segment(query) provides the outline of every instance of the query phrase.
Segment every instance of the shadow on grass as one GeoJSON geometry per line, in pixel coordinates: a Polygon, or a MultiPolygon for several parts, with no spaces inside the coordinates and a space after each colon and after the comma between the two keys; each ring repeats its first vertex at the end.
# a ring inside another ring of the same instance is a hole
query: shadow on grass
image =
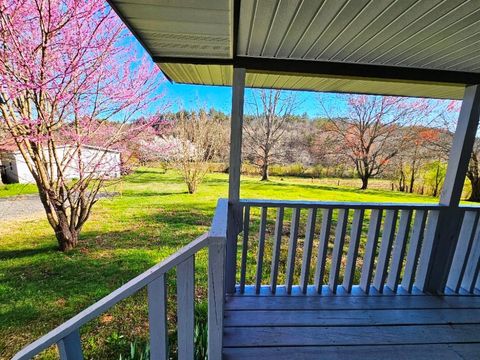
{"type": "Polygon", "coordinates": [[[165,181],[165,177],[171,176],[172,179],[180,179],[179,175],[172,173],[165,172],[165,171],[149,169],[138,169],[132,174],[126,176],[122,179],[129,183],[138,184],[149,183],[159,181],[157,182],[165,181]]]}
{"type": "Polygon", "coordinates": [[[180,195],[184,195],[188,194],[188,191],[169,192],[155,191],[154,190],[150,191],[132,191],[126,190],[128,191],[123,192],[121,196],[124,197],[142,197],[169,196],[180,195]]]}
{"type": "Polygon", "coordinates": [[[3,260],[10,259],[15,259],[34,256],[41,254],[44,254],[49,253],[53,251],[58,251],[58,246],[55,244],[56,245],[43,247],[32,249],[7,250],[0,250],[0,260],[5,259],[3,260]]]}
{"type": "Polygon", "coordinates": [[[206,214],[198,212],[194,210],[179,210],[167,212],[163,211],[144,217],[140,217],[135,230],[115,231],[96,231],[92,230],[82,232],[77,251],[94,251],[98,249],[105,250],[137,249],[140,250],[159,250],[159,248],[166,246],[175,249],[184,245],[192,241],[198,236],[208,229],[211,223],[212,217],[206,214]]]}
{"type": "MultiPolygon", "coordinates": [[[[0,293],[0,301],[3,305],[0,329],[18,329],[13,333],[30,333],[29,327],[36,328],[42,332],[53,328],[101,298],[155,264],[154,259],[142,253],[128,252],[122,252],[110,258],[99,258],[93,254],[63,254],[53,250],[49,257],[50,261],[34,262],[23,262],[19,265],[12,265],[3,271],[3,279],[0,283],[3,289],[9,289],[0,293]]],[[[33,336],[41,335],[34,332],[33,336]]]]}
{"type": "Polygon", "coordinates": [[[267,182],[257,182],[249,182],[250,190],[266,188],[267,186],[269,190],[273,190],[277,189],[283,191],[287,188],[298,189],[318,190],[332,192],[339,192],[360,195],[378,195],[384,198],[396,198],[403,197],[407,198],[412,196],[412,194],[399,192],[378,190],[374,189],[361,190],[360,188],[344,187],[340,186],[336,186],[317,184],[306,184],[296,183],[294,184],[286,182],[269,181],[267,182]]]}
{"type": "Polygon", "coordinates": [[[7,250],[0,251],[0,259],[10,259],[10,264],[0,269],[0,303],[5,305],[1,315],[0,330],[10,328],[10,333],[19,333],[25,327],[36,323],[35,328],[52,328],[144,271],[209,229],[212,218],[213,206],[201,202],[181,209],[159,209],[152,214],[131,219],[132,224],[130,229],[122,231],[103,231],[87,230],[83,231],[77,248],[67,253],[61,253],[57,249],[54,235],[30,239],[32,244],[41,244],[31,249],[7,250]]]}
{"type": "MultiPolygon", "coordinates": [[[[8,266],[0,267],[0,303],[2,307],[0,313],[0,348],[6,349],[0,355],[9,358],[22,347],[60,324],[165,258],[206,230],[211,223],[211,215],[204,210],[212,207],[202,203],[182,209],[167,210],[161,209],[147,216],[139,217],[139,226],[135,228],[136,219],[132,223],[132,228],[124,231],[84,231],[76,249],[67,253],[59,252],[54,245],[44,245],[54,241],[54,236],[41,236],[31,239],[32,243],[41,244],[36,248],[28,250],[8,251],[0,252],[0,256],[12,258],[8,266]]],[[[117,332],[126,338],[134,338],[146,331],[146,298],[141,294],[130,297],[109,311],[105,318],[100,317],[83,327],[82,336],[93,341],[102,341],[113,333],[117,332]]],[[[102,353],[112,348],[111,344],[98,346],[86,340],[90,358],[112,358],[102,353]]],[[[175,276],[168,276],[169,283],[175,281],[175,276]]]]}

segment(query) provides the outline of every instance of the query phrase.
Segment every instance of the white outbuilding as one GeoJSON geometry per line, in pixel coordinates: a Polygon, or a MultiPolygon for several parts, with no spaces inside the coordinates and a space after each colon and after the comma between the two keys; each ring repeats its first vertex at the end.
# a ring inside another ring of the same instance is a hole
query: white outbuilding
{"type": "MultiPolygon", "coordinates": [[[[80,176],[80,167],[82,167],[84,175],[94,173],[97,177],[118,178],[121,174],[121,159],[120,152],[113,150],[92,146],[82,146],[80,152],[74,147],[69,145],[59,146],[56,150],[58,159],[62,159],[65,164],[64,170],[65,178],[70,179],[78,179],[80,176]]],[[[3,182],[8,183],[35,183],[34,179],[20,151],[11,149],[0,150],[1,173],[3,182]]]]}

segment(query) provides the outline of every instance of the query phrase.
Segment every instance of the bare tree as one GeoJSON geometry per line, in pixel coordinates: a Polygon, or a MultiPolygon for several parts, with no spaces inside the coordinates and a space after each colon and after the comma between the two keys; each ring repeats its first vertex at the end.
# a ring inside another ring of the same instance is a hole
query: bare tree
{"type": "Polygon", "coordinates": [[[468,200],[475,202],[480,202],[480,146],[478,137],[475,142],[466,176],[469,180],[471,184],[471,192],[468,200]]]}
{"type": "Polygon", "coordinates": [[[310,150],[311,156],[315,159],[315,163],[322,166],[325,170],[325,176],[343,177],[345,168],[343,165],[349,162],[349,159],[344,152],[339,152],[337,149],[340,139],[336,134],[331,131],[330,119],[318,119],[313,122],[314,126],[309,136],[310,138],[310,150]]]}
{"type": "Polygon", "coordinates": [[[201,111],[188,113],[184,112],[179,113],[175,122],[173,134],[176,139],[172,151],[174,160],[179,168],[181,172],[190,194],[195,193],[199,185],[203,180],[208,170],[209,162],[213,157],[221,146],[224,141],[224,137],[219,129],[220,127],[219,119],[209,115],[203,110],[199,110],[201,111]]]}
{"type": "Polygon", "coordinates": [[[245,152],[246,156],[251,158],[253,163],[261,169],[261,180],[265,181],[269,179],[269,166],[283,156],[279,145],[285,139],[285,135],[289,128],[289,121],[293,111],[298,104],[297,98],[294,93],[277,90],[258,90],[253,92],[252,100],[251,104],[253,115],[252,117],[246,117],[244,123],[245,145],[245,152]]]}
{"type": "Polygon", "coordinates": [[[426,104],[422,100],[415,101],[404,98],[392,97],[357,95],[346,95],[348,115],[332,117],[324,104],[320,101],[320,104],[330,120],[330,130],[337,140],[336,152],[345,154],[353,163],[356,169],[358,176],[362,181],[361,189],[367,189],[369,179],[382,173],[389,161],[406,147],[409,141],[409,127],[426,108],[426,104]]]}
{"type": "Polygon", "coordinates": [[[399,153],[395,162],[396,171],[399,182],[398,181],[399,190],[411,193],[413,194],[417,180],[426,164],[433,162],[439,159],[438,154],[434,151],[432,151],[432,142],[436,142],[438,138],[442,135],[439,129],[423,126],[413,126],[404,130],[408,130],[408,137],[404,149],[399,153]]]}

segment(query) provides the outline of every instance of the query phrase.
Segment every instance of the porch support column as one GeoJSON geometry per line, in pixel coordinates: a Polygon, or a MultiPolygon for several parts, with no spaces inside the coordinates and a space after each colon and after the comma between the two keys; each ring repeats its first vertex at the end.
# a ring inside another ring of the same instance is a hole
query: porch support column
{"type": "Polygon", "coordinates": [[[237,236],[241,228],[242,222],[242,212],[239,205],[240,193],[241,152],[242,146],[243,115],[244,103],[244,93],[246,69],[234,67],[233,72],[232,95],[231,125],[230,144],[229,175],[229,202],[227,232],[226,265],[225,283],[227,293],[235,293],[236,276],[237,236]]]}
{"type": "Polygon", "coordinates": [[[457,243],[463,215],[459,208],[459,204],[474,143],[480,115],[480,85],[471,85],[466,87],[449,158],[446,176],[440,198],[440,205],[446,206],[440,212],[433,242],[431,255],[425,278],[424,291],[431,293],[440,293],[444,292],[448,275],[457,243]]]}

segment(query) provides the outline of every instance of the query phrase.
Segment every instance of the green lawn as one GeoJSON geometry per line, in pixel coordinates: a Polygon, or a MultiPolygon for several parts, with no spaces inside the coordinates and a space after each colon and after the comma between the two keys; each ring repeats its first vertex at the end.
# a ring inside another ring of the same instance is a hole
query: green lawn
{"type": "MultiPolygon", "coordinates": [[[[91,219],[84,228],[78,249],[66,254],[58,252],[52,231],[45,220],[6,222],[0,222],[0,359],[6,359],[25,345],[45,333],[189,242],[208,229],[217,198],[227,196],[227,174],[210,174],[197,194],[189,195],[177,172],[145,168],[129,176],[109,189],[120,194],[114,198],[101,200],[97,205],[91,219]]],[[[113,310],[82,328],[86,358],[103,359],[118,358],[118,353],[126,350],[130,340],[134,338],[146,339],[148,330],[146,305],[144,291],[118,305],[113,310]]],[[[317,184],[307,180],[275,179],[269,182],[261,182],[256,178],[243,178],[242,183],[242,198],[301,199],[328,201],[410,202],[437,202],[435,198],[387,191],[373,190],[362,191],[352,188],[317,184]]],[[[198,255],[197,266],[206,268],[206,253],[198,255]]],[[[56,352],[51,349],[43,354],[41,358],[55,358],[56,352]]],[[[0,196],[10,195],[14,188],[9,186],[7,190],[0,188],[0,196]]],[[[204,284],[205,276],[204,270],[197,280],[204,284]]],[[[204,289],[198,288],[198,297],[204,296],[204,289]]],[[[173,284],[174,279],[172,275],[168,282],[173,284]]],[[[170,310],[170,321],[175,314],[170,310]]],[[[173,307],[173,294],[170,298],[173,307]]]]}
{"type": "Polygon", "coordinates": [[[6,185],[0,185],[0,198],[5,197],[24,195],[30,194],[34,194],[38,192],[35,184],[8,184],[6,185]]]}

